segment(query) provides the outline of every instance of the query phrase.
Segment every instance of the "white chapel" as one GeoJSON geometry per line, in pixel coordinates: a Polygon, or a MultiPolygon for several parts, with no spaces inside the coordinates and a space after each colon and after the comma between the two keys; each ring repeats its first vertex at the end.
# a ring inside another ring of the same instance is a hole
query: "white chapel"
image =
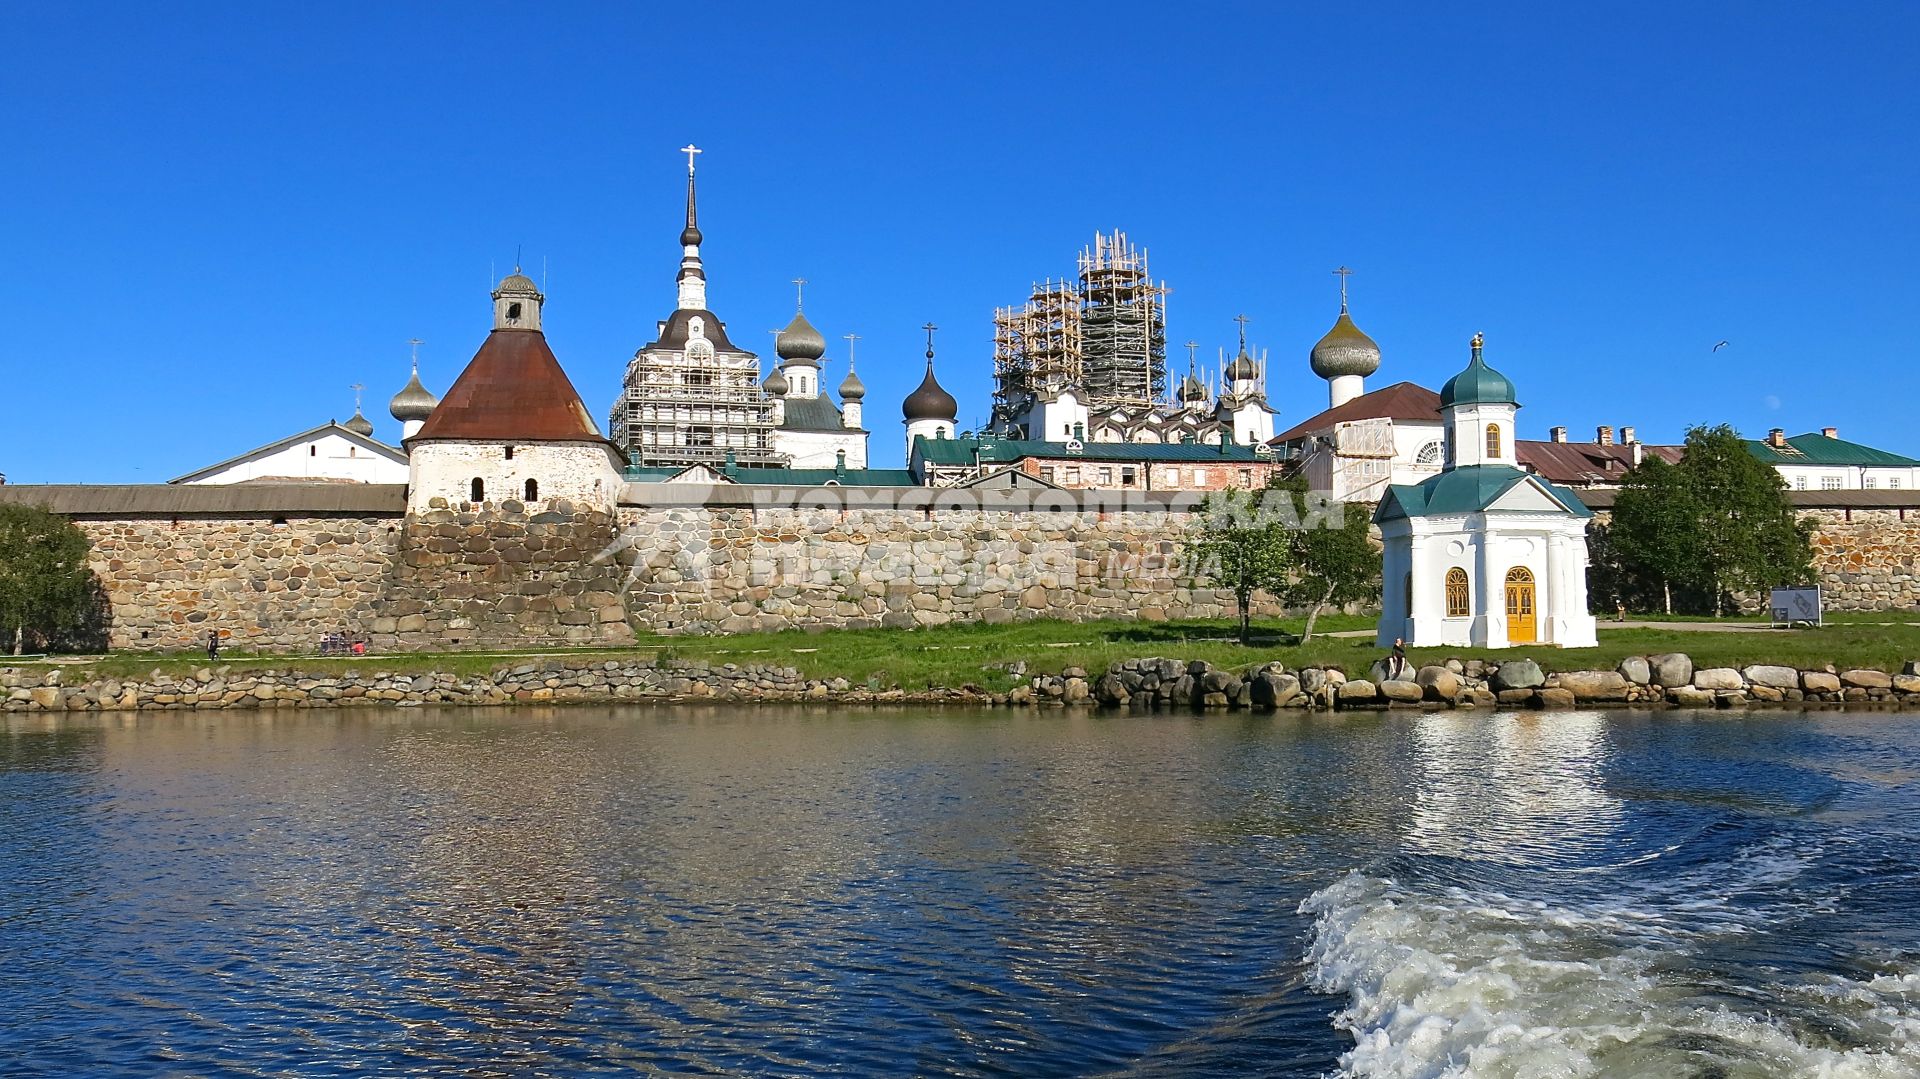
{"type": "Polygon", "coordinates": [[[1383,608],[1376,639],[1382,648],[1401,638],[1408,647],[1465,646],[1498,648],[1537,643],[1569,648],[1596,645],[1596,620],[1588,611],[1586,530],[1593,515],[1574,493],[1519,469],[1514,440],[1517,403],[1512,383],[1482,360],[1482,336],[1474,335],[1470,365],[1447,382],[1442,391],[1443,470],[1413,485],[1389,485],[1374,514],[1383,538],[1383,608]]]}

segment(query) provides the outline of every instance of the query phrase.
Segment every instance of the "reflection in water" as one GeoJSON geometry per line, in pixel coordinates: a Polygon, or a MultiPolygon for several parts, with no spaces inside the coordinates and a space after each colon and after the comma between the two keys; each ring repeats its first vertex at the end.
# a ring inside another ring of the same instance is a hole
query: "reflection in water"
{"type": "MultiPolygon", "coordinates": [[[[1453,1014],[1434,996],[1397,997],[1413,957],[1460,976],[1447,984],[1461,1015],[1498,1013],[1475,987],[1510,984],[1532,959],[1624,975],[1605,984],[1615,1019],[1648,1015],[1648,985],[1741,985],[1758,1008],[1860,1014],[1854,1042],[1877,1046],[1914,1018],[1896,996],[1920,948],[1904,910],[1920,903],[1909,830],[1914,790],[1860,777],[1916,774],[1920,741],[1899,716],[1750,724],[1737,742],[1720,726],[1599,714],[1180,718],[574,708],[116,717],[0,727],[0,779],[12,825],[0,835],[1,1006],[14,1030],[12,1068],[28,1073],[553,1074],[600,1070],[726,1073],[1319,1075],[1337,1068],[1374,1007],[1418,1026],[1453,1014]],[[1870,972],[1832,959],[1843,939],[1883,958],[1870,972]],[[1359,1002],[1340,1028],[1309,981],[1359,1002]],[[1829,841],[1818,828],[1890,832],[1886,842],[1829,841]],[[1656,971],[1638,956],[1651,945],[1674,965],[1656,971]],[[1819,885],[1828,873],[1875,889],[1819,885]]],[[[1541,1044],[1577,1043],[1580,1020],[1540,1006],[1541,1044]]],[[[1379,1052],[1346,1058],[1352,1074],[1442,1074],[1397,1068],[1408,1059],[1379,1052]]],[[[1447,1053],[1480,1051],[1472,1024],[1448,1028],[1447,1053]]],[[[1634,1043],[1657,1075],[1675,1059],[1652,1041],[1634,1043]]]]}
{"type": "Polygon", "coordinates": [[[1415,731],[1419,776],[1407,841],[1410,848],[1458,858],[1516,864],[1572,862],[1611,844],[1624,823],[1624,804],[1606,791],[1604,784],[1609,758],[1606,714],[1590,712],[1502,713],[1491,717],[1470,713],[1438,712],[1422,716],[1415,731]]]}

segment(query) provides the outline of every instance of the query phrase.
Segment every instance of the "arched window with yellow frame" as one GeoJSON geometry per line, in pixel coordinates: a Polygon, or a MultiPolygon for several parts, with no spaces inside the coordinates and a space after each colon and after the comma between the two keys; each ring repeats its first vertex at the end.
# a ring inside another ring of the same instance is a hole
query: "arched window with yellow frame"
{"type": "Polygon", "coordinates": [[[1489,423],[1486,428],[1486,456],[1490,459],[1498,459],[1502,454],[1502,436],[1498,424],[1489,423]]]}
{"type": "Polygon", "coordinates": [[[1452,618],[1467,617],[1470,613],[1470,589],[1468,576],[1465,570],[1457,566],[1448,570],[1445,579],[1446,616],[1452,618]]]}

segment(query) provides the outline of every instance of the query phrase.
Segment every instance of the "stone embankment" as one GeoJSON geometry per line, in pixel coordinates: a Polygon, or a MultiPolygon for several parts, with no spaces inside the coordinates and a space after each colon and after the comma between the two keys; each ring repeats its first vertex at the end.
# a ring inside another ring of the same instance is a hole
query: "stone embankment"
{"type": "Polygon", "coordinates": [[[618,660],[553,658],[502,665],[484,674],[396,673],[370,668],[303,672],[295,668],[260,670],[206,667],[176,678],[156,670],[146,677],[70,680],[61,669],[0,668],[0,708],[27,713],[141,710],[183,710],[657,701],[813,702],[839,704],[919,703],[1017,707],[1090,706],[1139,710],[1343,710],[1393,708],[1566,708],[1616,705],[1732,708],[1779,704],[1920,706],[1920,660],[1906,664],[1903,673],[1764,665],[1696,669],[1690,657],[1676,653],[1624,659],[1616,669],[1547,673],[1532,659],[1449,661],[1389,675],[1381,663],[1359,678],[1325,665],[1291,670],[1276,662],[1235,670],[1162,657],[1116,662],[1097,677],[1080,668],[1029,676],[1020,664],[1013,673],[1024,680],[1007,692],[993,693],[974,685],[916,690],[808,678],[792,667],[639,657],[618,660]]]}

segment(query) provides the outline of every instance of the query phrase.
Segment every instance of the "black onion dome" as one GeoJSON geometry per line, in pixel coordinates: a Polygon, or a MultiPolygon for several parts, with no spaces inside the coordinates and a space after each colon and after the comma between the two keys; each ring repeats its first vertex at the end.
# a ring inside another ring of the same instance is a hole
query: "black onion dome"
{"type": "Polygon", "coordinates": [[[1313,346],[1310,356],[1311,368],[1317,376],[1327,379],[1345,376],[1369,376],[1378,370],[1381,362],[1381,352],[1377,344],[1356,326],[1343,307],[1333,327],[1313,346]]]}
{"type": "Polygon", "coordinates": [[[823,336],[799,313],[776,338],[775,347],[777,355],[784,360],[816,363],[825,352],[826,344],[823,336]]]}
{"type": "Polygon", "coordinates": [[[903,415],[906,421],[925,420],[942,420],[953,421],[957,418],[958,406],[956,399],[939,385],[934,373],[932,360],[928,359],[926,375],[919,387],[906,397],[903,403],[903,415]]]}

